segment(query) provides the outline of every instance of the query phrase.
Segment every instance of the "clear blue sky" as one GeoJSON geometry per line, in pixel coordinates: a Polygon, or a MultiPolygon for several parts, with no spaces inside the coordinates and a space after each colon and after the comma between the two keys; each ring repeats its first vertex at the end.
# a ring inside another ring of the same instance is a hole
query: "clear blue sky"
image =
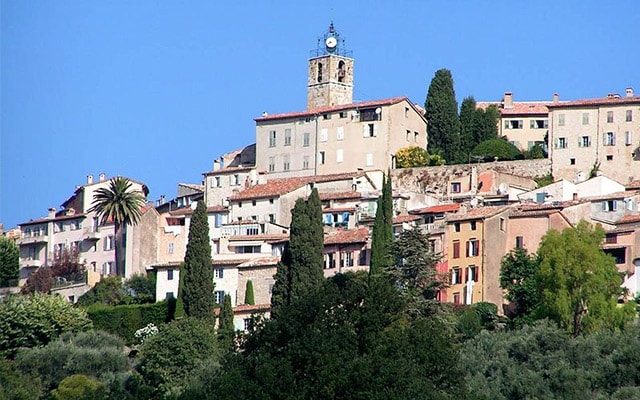
{"type": "Polygon", "coordinates": [[[423,105],[428,86],[437,68],[452,70],[458,100],[472,94],[477,100],[499,100],[505,91],[513,91],[515,100],[550,100],[556,91],[562,99],[597,97],[632,86],[640,93],[640,41],[637,27],[640,22],[640,0],[603,1],[311,1],[68,1],[0,0],[0,95],[0,221],[7,227],[46,215],[47,208],[60,205],[89,174],[125,175],[148,184],[151,199],[175,196],[177,182],[199,183],[219,155],[254,142],[254,118],[264,111],[272,113],[304,110],[306,103],[307,57],[332,19],[355,57],[355,100],[371,100],[405,95],[423,105]]]}

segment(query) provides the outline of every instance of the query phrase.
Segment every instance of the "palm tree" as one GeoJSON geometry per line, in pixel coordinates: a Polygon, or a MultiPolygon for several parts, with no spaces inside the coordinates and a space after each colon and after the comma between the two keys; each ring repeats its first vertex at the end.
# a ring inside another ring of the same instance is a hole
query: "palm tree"
{"type": "Polygon", "coordinates": [[[130,190],[133,184],[129,179],[122,177],[116,177],[111,179],[108,187],[99,188],[95,191],[92,205],[88,212],[96,212],[101,224],[113,221],[115,233],[114,238],[116,275],[124,276],[124,262],[121,258],[122,242],[121,244],[122,234],[121,230],[128,225],[136,225],[139,221],[142,214],[142,208],[145,204],[146,200],[145,195],[138,191],[130,190]]]}

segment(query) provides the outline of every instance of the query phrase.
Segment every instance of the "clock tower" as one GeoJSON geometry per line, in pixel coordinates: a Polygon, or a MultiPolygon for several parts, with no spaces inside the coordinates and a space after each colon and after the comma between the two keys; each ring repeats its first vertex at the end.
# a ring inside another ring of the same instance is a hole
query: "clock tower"
{"type": "Polygon", "coordinates": [[[352,52],[345,49],[343,41],[331,22],[329,29],[318,41],[317,49],[311,51],[311,56],[309,60],[307,105],[307,109],[311,110],[323,107],[329,107],[353,103],[353,63],[352,52]]]}

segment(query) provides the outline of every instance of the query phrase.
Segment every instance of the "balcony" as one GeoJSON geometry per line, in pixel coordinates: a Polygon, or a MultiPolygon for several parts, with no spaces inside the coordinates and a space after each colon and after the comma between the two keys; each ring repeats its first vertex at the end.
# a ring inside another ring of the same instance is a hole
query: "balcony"
{"type": "Polygon", "coordinates": [[[443,233],[447,224],[444,222],[437,222],[435,223],[431,223],[423,224],[419,225],[423,232],[429,234],[436,234],[443,233]]]}
{"type": "Polygon", "coordinates": [[[83,238],[85,240],[91,241],[96,240],[96,241],[101,239],[101,232],[93,228],[85,228],[83,238]]]}
{"type": "Polygon", "coordinates": [[[42,266],[43,264],[41,260],[29,258],[25,258],[27,259],[21,259],[20,262],[20,268],[38,268],[42,266]]]}
{"type": "Polygon", "coordinates": [[[24,236],[20,238],[17,239],[16,242],[19,245],[27,245],[39,243],[47,243],[48,241],[48,236],[46,235],[42,235],[38,236],[24,236]]]}

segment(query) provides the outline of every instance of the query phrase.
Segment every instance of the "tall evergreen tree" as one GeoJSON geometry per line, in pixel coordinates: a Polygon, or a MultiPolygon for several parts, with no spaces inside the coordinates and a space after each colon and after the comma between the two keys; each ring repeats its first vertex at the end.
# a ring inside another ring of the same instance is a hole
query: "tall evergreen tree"
{"type": "Polygon", "coordinates": [[[498,123],[500,116],[500,112],[496,105],[491,105],[484,110],[480,109],[476,109],[476,134],[475,139],[476,145],[487,140],[498,138],[498,123]]]}
{"type": "Polygon", "coordinates": [[[436,72],[430,84],[425,104],[425,117],[428,123],[429,151],[431,154],[440,153],[446,159],[447,163],[452,163],[456,161],[455,157],[459,151],[460,140],[459,136],[460,132],[460,122],[458,116],[458,106],[455,96],[453,79],[450,71],[446,69],[441,69],[436,72]]]}
{"type": "Polygon", "coordinates": [[[232,348],[233,344],[234,329],[233,312],[230,295],[226,294],[223,299],[223,302],[220,311],[218,323],[218,336],[223,348],[232,348]]]}
{"type": "Polygon", "coordinates": [[[321,286],[324,280],[323,267],[324,234],[323,230],[321,204],[317,189],[314,189],[306,202],[302,197],[296,201],[292,214],[289,242],[284,251],[275,276],[276,280],[272,295],[272,316],[276,318],[281,308],[294,302],[321,286]]]}
{"type": "Polygon", "coordinates": [[[19,249],[15,241],[5,236],[0,236],[0,284],[7,281],[17,279],[19,275],[19,249]]]}
{"type": "Polygon", "coordinates": [[[213,271],[211,260],[211,247],[209,239],[209,227],[207,217],[205,201],[199,201],[191,219],[183,273],[181,279],[183,283],[181,296],[183,301],[186,316],[201,318],[212,318],[215,303],[213,295],[214,290],[213,271]]]}
{"type": "Polygon", "coordinates": [[[390,247],[393,240],[393,230],[392,226],[393,210],[392,187],[390,172],[385,176],[383,176],[383,184],[382,193],[377,202],[376,216],[372,236],[372,247],[370,265],[370,272],[372,275],[380,273],[383,269],[392,265],[392,260],[390,252],[390,247]]]}
{"type": "Polygon", "coordinates": [[[254,291],[253,284],[251,280],[246,281],[245,298],[244,303],[249,305],[253,305],[255,304],[254,295],[254,291]]]}
{"type": "Polygon", "coordinates": [[[460,161],[469,159],[471,150],[478,144],[476,136],[477,122],[477,118],[478,114],[476,108],[476,102],[474,97],[470,96],[463,99],[460,110],[460,153],[458,157],[460,161]]]}

